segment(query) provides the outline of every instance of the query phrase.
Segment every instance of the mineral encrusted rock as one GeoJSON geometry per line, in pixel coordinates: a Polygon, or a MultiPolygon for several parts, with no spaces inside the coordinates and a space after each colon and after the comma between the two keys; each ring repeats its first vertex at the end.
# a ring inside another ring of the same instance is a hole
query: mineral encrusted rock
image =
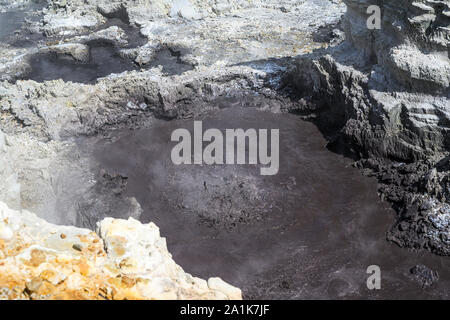
{"type": "Polygon", "coordinates": [[[50,224],[27,211],[16,211],[8,208],[4,203],[0,202],[0,299],[242,299],[241,291],[217,278],[211,278],[207,281],[187,275],[172,259],[166,245],[165,239],[160,237],[159,229],[152,223],[144,225],[132,218],[125,220],[108,218],[98,223],[98,235],[90,230],[73,227],[58,226],[50,224]]]}
{"type": "Polygon", "coordinates": [[[450,34],[449,1],[376,1],[346,0],[347,10],[343,24],[346,38],[340,45],[299,58],[296,67],[292,69],[291,77],[298,94],[303,94],[315,110],[316,122],[326,131],[331,142],[330,147],[341,152],[345,151],[360,159],[358,165],[369,174],[379,176],[382,197],[392,202],[399,213],[398,221],[387,237],[402,246],[430,249],[437,254],[450,255],[450,213],[448,204],[450,199],[449,127],[450,119],[449,94],[450,65],[449,54],[450,34]],[[382,11],[382,25],[380,30],[370,30],[366,24],[368,17],[366,11],[369,5],[378,5],[382,11]]]}

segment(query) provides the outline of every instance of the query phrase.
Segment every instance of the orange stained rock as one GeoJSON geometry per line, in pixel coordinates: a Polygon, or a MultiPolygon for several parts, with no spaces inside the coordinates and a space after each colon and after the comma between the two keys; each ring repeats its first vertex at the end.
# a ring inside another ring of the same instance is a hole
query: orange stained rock
{"type": "Polygon", "coordinates": [[[80,273],[84,276],[87,276],[89,274],[89,270],[90,268],[88,264],[87,264],[84,260],[80,262],[78,266],[79,268],[80,273]]]}
{"type": "Polygon", "coordinates": [[[46,256],[44,252],[40,250],[36,249],[33,249],[31,253],[31,258],[29,262],[33,267],[37,267],[42,263],[46,261],[46,256]]]}
{"type": "Polygon", "coordinates": [[[126,251],[124,247],[120,245],[114,247],[114,251],[117,256],[122,256],[124,255],[126,251]]]}

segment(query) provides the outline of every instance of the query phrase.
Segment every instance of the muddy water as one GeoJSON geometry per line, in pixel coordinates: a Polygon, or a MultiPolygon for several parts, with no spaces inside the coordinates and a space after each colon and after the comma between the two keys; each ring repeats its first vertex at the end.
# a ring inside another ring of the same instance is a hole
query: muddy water
{"type": "MultiPolygon", "coordinates": [[[[80,83],[95,83],[97,79],[114,73],[118,74],[130,70],[138,70],[141,68],[130,60],[121,57],[119,50],[108,42],[96,41],[90,43],[90,60],[86,63],[76,61],[68,57],[62,57],[52,53],[38,54],[34,56],[30,59],[31,71],[23,78],[40,82],[59,79],[80,83]]],[[[178,75],[193,69],[191,66],[178,61],[179,57],[168,50],[164,50],[157,53],[154,60],[142,68],[149,68],[161,66],[163,73],[170,75],[178,75]]]]}
{"type": "Polygon", "coordinates": [[[184,63],[180,60],[181,53],[173,50],[168,49],[164,49],[157,52],[154,59],[148,66],[153,67],[162,66],[162,72],[168,75],[178,75],[193,69],[191,65],[184,63]]]}
{"type": "MultiPolygon", "coordinates": [[[[120,73],[130,70],[139,70],[138,66],[130,60],[122,57],[120,52],[120,48],[116,46],[111,42],[106,40],[97,40],[88,42],[90,58],[88,62],[84,62],[76,61],[68,57],[57,55],[52,53],[38,54],[34,56],[30,59],[31,71],[25,78],[40,82],[59,79],[80,83],[95,83],[97,79],[115,73],[120,73]]],[[[141,46],[147,42],[146,38],[141,35],[139,29],[128,24],[117,18],[111,18],[96,31],[106,29],[112,26],[118,26],[127,33],[128,45],[124,48],[133,48],[141,46]]]]}
{"type": "MultiPolygon", "coordinates": [[[[50,53],[37,54],[30,58],[31,71],[22,78],[27,79],[34,80],[38,82],[60,79],[80,83],[95,83],[97,79],[114,73],[118,74],[126,71],[137,70],[144,68],[150,68],[161,66],[163,73],[170,75],[178,75],[194,68],[180,60],[181,52],[167,49],[161,50],[155,54],[154,59],[147,65],[139,66],[131,60],[123,57],[120,51],[122,48],[117,47],[112,42],[106,41],[96,40],[88,42],[90,57],[88,62],[84,62],[76,61],[68,57],[50,53]]],[[[127,35],[128,43],[124,48],[135,48],[144,45],[148,40],[140,34],[139,28],[130,25],[118,18],[111,18],[103,25],[95,31],[106,29],[112,26],[117,26],[124,30],[127,35]]]]}
{"type": "MultiPolygon", "coordinates": [[[[16,9],[5,12],[0,12],[0,42],[7,42],[13,39],[15,32],[19,32],[22,27],[25,23],[27,19],[31,21],[37,21],[38,17],[37,12],[43,8],[44,4],[32,3],[20,8],[16,9]]],[[[17,44],[25,44],[28,40],[27,38],[33,36],[30,34],[26,34],[23,39],[21,39],[20,43],[17,40],[12,43],[13,45],[17,44]]]]}
{"type": "Polygon", "coordinates": [[[246,298],[286,299],[421,298],[450,298],[450,259],[398,248],[385,240],[386,232],[395,217],[393,211],[377,197],[376,182],[361,175],[359,171],[351,167],[348,160],[325,149],[326,142],[315,127],[293,115],[279,115],[248,108],[226,108],[202,119],[204,128],[251,128],[280,128],[280,173],[275,176],[259,176],[259,168],[251,166],[174,166],[170,159],[171,148],[170,135],[175,128],[186,128],[192,131],[194,121],[157,121],[148,129],[121,132],[111,142],[103,141],[97,144],[95,155],[98,170],[102,168],[128,177],[127,196],[135,196],[145,210],[141,218],[143,222],[154,221],[161,229],[162,236],[167,237],[169,249],[175,259],[187,272],[200,277],[218,276],[243,289],[246,298]],[[409,270],[417,264],[423,264],[439,272],[440,282],[424,290],[411,276],[409,270]],[[382,272],[382,290],[369,292],[366,285],[368,265],[380,265],[382,272]]]}

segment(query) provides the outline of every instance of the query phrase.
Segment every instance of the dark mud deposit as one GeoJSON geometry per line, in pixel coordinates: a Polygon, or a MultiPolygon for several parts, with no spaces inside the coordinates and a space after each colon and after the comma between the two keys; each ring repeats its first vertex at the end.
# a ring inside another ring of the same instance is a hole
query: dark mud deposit
{"type": "Polygon", "coordinates": [[[178,75],[190,70],[194,70],[192,66],[183,62],[181,59],[181,52],[173,49],[164,49],[157,52],[155,57],[153,61],[148,66],[153,67],[161,66],[164,74],[171,75],[178,75]]]}
{"type": "Polygon", "coordinates": [[[26,24],[27,21],[37,21],[39,17],[39,11],[45,6],[42,4],[36,3],[32,3],[18,9],[5,12],[0,12],[0,42],[10,43],[14,46],[19,47],[30,45],[32,43],[31,38],[42,37],[42,35],[38,35],[34,34],[29,31],[21,28],[26,24]],[[15,34],[20,35],[20,37],[14,37],[15,34]]]}
{"type": "Polygon", "coordinates": [[[17,11],[11,12],[0,13],[0,41],[3,42],[7,40],[14,32],[20,28],[23,23],[26,16],[27,15],[25,11],[17,11]]]}
{"type": "Polygon", "coordinates": [[[122,58],[114,45],[108,42],[97,41],[90,43],[90,60],[86,63],[76,61],[70,58],[57,55],[53,53],[49,53],[36,55],[31,58],[30,62],[32,70],[25,78],[39,82],[50,80],[62,79],[65,81],[69,81],[81,83],[95,83],[97,79],[115,73],[121,73],[128,70],[137,70],[138,68],[135,64],[128,60],[122,58]]]}
{"type": "MultiPolygon", "coordinates": [[[[60,79],[67,81],[82,83],[95,83],[98,78],[104,77],[110,74],[117,74],[126,71],[137,70],[142,69],[131,61],[122,57],[116,47],[111,43],[99,41],[90,42],[90,61],[86,63],[76,61],[68,57],[63,57],[53,53],[39,54],[34,56],[30,59],[32,70],[25,78],[39,82],[60,79]]],[[[164,73],[171,75],[176,75],[192,69],[192,67],[186,64],[177,61],[179,58],[177,54],[167,50],[162,50],[156,54],[155,59],[144,68],[161,66],[164,73]]]]}
{"type": "Polygon", "coordinates": [[[387,203],[381,203],[377,195],[377,181],[364,177],[348,160],[325,149],[326,141],[314,125],[303,121],[294,115],[266,113],[252,108],[226,108],[202,119],[204,128],[251,128],[280,128],[280,173],[275,176],[260,176],[257,166],[173,166],[170,155],[173,145],[170,141],[172,131],[181,127],[192,130],[192,120],[155,121],[149,129],[117,132],[114,138],[98,142],[95,148],[94,170],[103,169],[112,174],[119,174],[126,181],[116,193],[135,197],[145,210],[140,219],[144,222],[154,221],[160,228],[162,235],[167,237],[168,247],[174,258],[186,271],[202,278],[217,276],[243,289],[245,298],[286,299],[331,298],[412,298],[416,299],[449,298],[450,276],[450,262],[447,258],[402,249],[386,241],[386,232],[393,223],[395,214],[387,203]],[[421,263],[439,274],[439,281],[425,289],[410,270],[421,263]],[[382,290],[370,292],[366,286],[366,268],[371,265],[380,265],[382,272],[382,290]]]}
{"type": "MultiPolygon", "coordinates": [[[[130,70],[137,70],[141,68],[129,59],[123,57],[120,53],[121,48],[111,41],[105,40],[94,40],[86,43],[89,47],[89,61],[85,62],[77,61],[68,56],[59,55],[54,53],[43,53],[32,56],[30,60],[31,71],[23,78],[41,82],[51,80],[61,79],[65,81],[69,81],[81,83],[95,83],[98,78],[104,77],[110,74],[119,73],[130,70]]],[[[123,48],[134,48],[146,44],[146,38],[141,35],[139,29],[130,25],[118,18],[111,18],[103,25],[94,31],[104,30],[112,26],[116,26],[124,30],[127,36],[128,44],[123,48]]]]}

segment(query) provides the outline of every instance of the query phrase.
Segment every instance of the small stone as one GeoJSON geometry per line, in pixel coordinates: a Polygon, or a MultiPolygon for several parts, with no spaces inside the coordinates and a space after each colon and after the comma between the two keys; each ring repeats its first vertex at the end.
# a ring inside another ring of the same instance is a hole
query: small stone
{"type": "Polygon", "coordinates": [[[82,261],[79,265],[79,268],[80,272],[83,276],[87,276],[89,273],[90,268],[88,264],[86,262],[82,261]]]}
{"type": "Polygon", "coordinates": [[[51,270],[45,270],[40,274],[40,278],[49,282],[53,285],[55,286],[58,285],[64,281],[67,277],[64,273],[60,272],[55,272],[51,270]]]}
{"type": "Polygon", "coordinates": [[[416,281],[424,288],[428,287],[432,285],[439,280],[439,275],[437,271],[434,271],[427,267],[423,265],[417,265],[410,270],[411,274],[413,274],[416,281]]]}
{"type": "Polygon", "coordinates": [[[429,210],[433,208],[433,202],[431,200],[427,200],[425,201],[421,204],[420,209],[423,211],[429,210]]]}
{"type": "Polygon", "coordinates": [[[37,278],[34,278],[30,281],[26,283],[26,289],[30,292],[37,292],[42,284],[42,279],[38,278],[40,277],[35,277],[37,278]]]}
{"type": "Polygon", "coordinates": [[[65,234],[61,234],[60,237],[62,239],[66,239],[66,235],[65,234]]]}
{"type": "Polygon", "coordinates": [[[82,246],[79,244],[74,244],[72,247],[74,250],[79,251],[81,252],[82,250],[82,246]]]}
{"type": "Polygon", "coordinates": [[[399,230],[402,231],[407,231],[409,228],[410,224],[408,222],[404,221],[402,221],[399,225],[399,230]]]}

